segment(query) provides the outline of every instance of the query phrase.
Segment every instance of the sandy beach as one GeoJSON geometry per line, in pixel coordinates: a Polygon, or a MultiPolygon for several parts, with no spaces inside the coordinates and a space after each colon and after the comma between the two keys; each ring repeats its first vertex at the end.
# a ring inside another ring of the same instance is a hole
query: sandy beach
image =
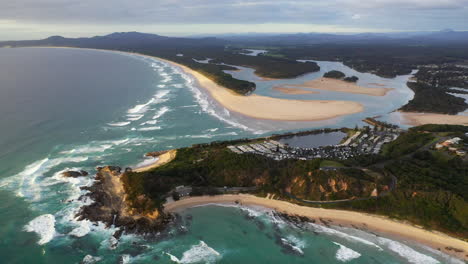
{"type": "Polygon", "coordinates": [[[158,167],[170,162],[171,161],[176,157],[177,151],[178,150],[170,150],[165,153],[158,156],[156,161],[153,163],[143,167],[137,168],[132,171],[136,172],[144,172],[158,167]]]}
{"type": "Polygon", "coordinates": [[[386,217],[350,211],[326,209],[317,208],[302,206],[283,201],[268,199],[245,194],[229,195],[209,196],[193,197],[184,199],[164,205],[166,212],[178,212],[187,208],[207,204],[234,204],[237,202],[245,206],[259,206],[272,209],[289,214],[304,216],[309,218],[318,220],[320,218],[328,220],[332,220],[332,225],[336,225],[340,224],[348,226],[353,226],[381,233],[408,239],[431,247],[461,259],[467,260],[468,247],[468,243],[441,233],[428,231],[416,226],[409,224],[392,220],[386,217]],[[448,247],[464,250],[461,252],[456,252],[453,250],[445,249],[448,247]]]}
{"type": "Polygon", "coordinates": [[[405,112],[399,112],[401,115],[404,124],[416,126],[427,124],[440,124],[459,125],[463,125],[468,126],[468,116],[456,115],[437,114],[433,113],[427,113],[405,112]]]}
{"type": "Polygon", "coordinates": [[[248,96],[239,95],[225,88],[218,85],[203,75],[182,65],[161,58],[157,58],[180,68],[186,73],[195,77],[199,84],[209,92],[212,97],[227,109],[253,118],[271,120],[296,121],[317,121],[329,119],[361,112],[365,109],[360,103],[349,101],[319,100],[290,100],[257,95],[253,94],[248,96]]]}
{"type": "MultiPolygon", "coordinates": [[[[146,57],[154,58],[165,62],[179,68],[196,79],[199,85],[208,91],[211,96],[224,107],[229,110],[252,118],[268,120],[289,121],[321,121],[357,113],[364,111],[363,105],[357,102],[351,101],[327,100],[293,100],[269,97],[252,94],[248,96],[239,95],[232,91],[217,84],[213,81],[201,74],[185,66],[169,60],[144,54],[119,51],[111,51],[116,52],[134,54],[146,57]]],[[[75,48],[73,47],[41,47],[44,48],[75,48]]],[[[89,49],[91,50],[106,51],[99,49],[89,49]]]]}
{"type": "Polygon", "coordinates": [[[384,96],[390,91],[394,88],[383,88],[381,87],[377,88],[373,88],[363,87],[356,84],[340,80],[329,78],[320,78],[314,80],[308,81],[302,84],[287,84],[277,87],[280,88],[288,88],[292,87],[308,89],[325,90],[338,92],[358,94],[362,94],[372,96],[384,96]]]}

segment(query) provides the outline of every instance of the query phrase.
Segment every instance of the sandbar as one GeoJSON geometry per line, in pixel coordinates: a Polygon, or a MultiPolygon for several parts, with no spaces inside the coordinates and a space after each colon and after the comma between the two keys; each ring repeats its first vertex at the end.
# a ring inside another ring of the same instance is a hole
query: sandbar
{"type": "Polygon", "coordinates": [[[357,102],[350,101],[328,100],[294,100],[275,98],[253,94],[246,96],[237,94],[230,90],[219,85],[200,73],[180,64],[165,59],[157,58],[180,68],[186,73],[195,77],[201,87],[207,90],[214,99],[229,110],[253,118],[269,120],[296,121],[316,121],[325,120],[361,112],[364,110],[363,105],[357,102]]]}
{"type": "Polygon", "coordinates": [[[306,90],[297,88],[290,88],[282,86],[274,86],[273,89],[286,94],[314,94],[318,93],[318,92],[310,90],[306,90]]]}
{"type": "Polygon", "coordinates": [[[286,84],[279,87],[293,87],[309,89],[313,89],[333,91],[338,92],[358,94],[362,94],[372,96],[384,96],[390,91],[394,88],[375,88],[363,87],[358,85],[354,83],[344,81],[330,78],[320,78],[313,80],[307,81],[302,84],[286,84]]]}
{"type": "Polygon", "coordinates": [[[428,113],[406,112],[399,112],[402,118],[402,122],[407,125],[416,126],[427,124],[438,124],[457,125],[461,125],[468,126],[468,116],[458,115],[437,114],[433,113],[428,113]]]}
{"type": "Polygon", "coordinates": [[[179,212],[182,210],[196,206],[210,204],[234,204],[238,203],[245,206],[260,206],[293,215],[299,215],[314,219],[320,218],[333,220],[332,225],[336,225],[340,224],[348,226],[352,226],[374,231],[381,233],[408,239],[431,247],[437,250],[439,249],[445,253],[461,259],[467,259],[466,255],[468,251],[468,243],[459,239],[437,232],[429,231],[417,226],[402,222],[393,220],[383,216],[374,215],[350,211],[317,208],[297,205],[284,201],[269,199],[246,194],[231,195],[205,196],[185,198],[175,202],[166,203],[163,209],[167,212],[179,212]],[[446,247],[462,250],[464,252],[456,252],[453,250],[446,249],[446,247]]]}

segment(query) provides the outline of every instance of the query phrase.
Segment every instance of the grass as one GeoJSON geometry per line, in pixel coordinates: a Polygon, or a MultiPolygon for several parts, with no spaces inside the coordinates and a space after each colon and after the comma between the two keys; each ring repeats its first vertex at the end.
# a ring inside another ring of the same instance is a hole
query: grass
{"type": "Polygon", "coordinates": [[[321,168],[326,167],[345,167],[344,165],[340,163],[335,161],[325,160],[321,162],[320,166],[321,168]]]}

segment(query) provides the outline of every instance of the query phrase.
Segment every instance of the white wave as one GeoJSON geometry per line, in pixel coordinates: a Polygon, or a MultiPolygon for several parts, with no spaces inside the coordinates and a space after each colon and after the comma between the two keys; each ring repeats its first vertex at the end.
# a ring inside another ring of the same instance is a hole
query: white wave
{"type": "Polygon", "coordinates": [[[34,232],[38,234],[40,238],[38,242],[39,246],[45,244],[49,242],[54,238],[55,234],[55,218],[53,215],[49,214],[45,214],[38,217],[37,217],[31,221],[24,227],[27,232],[34,232]]]}
{"type": "Polygon", "coordinates": [[[144,113],[147,108],[147,107],[155,101],[155,98],[151,98],[147,103],[137,105],[134,107],[128,110],[127,113],[131,114],[144,113]]]}
{"type": "Polygon", "coordinates": [[[353,242],[358,242],[371,246],[378,248],[379,250],[383,250],[380,246],[372,242],[359,237],[350,235],[346,233],[330,228],[317,224],[309,223],[309,225],[313,227],[316,232],[319,232],[337,236],[353,242]]]}
{"type": "Polygon", "coordinates": [[[59,152],[62,154],[85,154],[98,152],[102,152],[113,147],[109,144],[101,144],[103,145],[95,146],[91,146],[87,145],[67,151],[65,151],[59,152]]]}
{"type": "Polygon", "coordinates": [[[160,158],[157,157],[150,157],[152,158],[148,158],[141,162],[136,165],[135,168],[138,168],[145,167],[154,163],[160,158]]]}
{"type": "Polygon", "coordinates": [[[150,125],[154,125],[159,121],[155,120],[149,120],[151,121],[147,121],[140,124],[142,126],[146,125],[146,124],[150,125]]]}
{"type": "Polygon", "coordinates": [[[232,136],[239,135],[235,132],[229,132],[225,133],[215,134],[210,134],[192,135],[186,135],[182,137],[186,138],[211,138],[221,136],[232,136]]]}
{"type": "Polygon", "coordinates": [[[150,127],[146,127],[137,129],[139,131],[151,131],[160,130],[161,128],[161,126],[154,126],[150,127]]]}
{"type": "Polygon", "coordinates": [[[110,126],[120,127],[129,125],[131,122],[127,122],[129,121],[125,122],[122,122],[108,123],[109,127],[110,126]]]}
{"type": "Polygon", "coordinates": [[[272,210],[267,208],[261,207],[256,207],[250,206],[248,207],[237,204],[219,203],[207,203],[205,204],[204,204],[193,206],[194,208],[198,207],[213,206],[225,207],[230,208],[236,208],[247,213],[250,217],[258,217],[265,214],[267,212],[272,212],[272,210]]]}
{"type": "Polygon", "coordinates": [[[288,235],[290,236],[287,236],[287,239],[293,243],[298,247],[302,249],[304,249],[306,247],[306,243],[305,241],[298,238],[292,235],[288,235]]]}
{"type": "Polygon", "coordinates": [[[211,129],[207,129],[202,132],[207,132],[205,133],[210,132],[217,132],[215,131],[219,130],[219,128],[215,128],[211,129]]]}
{"type": "Polygon", "coordinates": [[[243,130],[252,132],[255,134],[261,134],[265,132],[263,131],[256,130],[249,128],[249,127],[234,121],[228,118],[226,118],[221,115],[217,113],[210,103],[208,97],[200,91],[200,89],[196,87],[195,83],[196,83],[193,77],[185,73],[177,67],[174,69],[177,74],[179,74],[182,78],[186,80],[186,84],[194,96],[196,100],[201,107],[204,112],[209,114],[222,121],[234,127],[239,128],[243,130]]]}
{"type": "Polygon", "coordinates": [[[131,256],[127,254],[125,254],[121,256],[121,262],[119,263],[123,264],[127,264],[130,263],[131,259],[131,256]]]}
{"type": "Polygon", "coordinates": [[[97,257],[89,255],[86,255],[83,259],[81,263],[86,264],[93,264],[98,262],[102,259],[101,257],[97,257]]]}
{"type": "Polygon", "coordinates": [[[191,247],[190,249],[184,252],[182,258],[180,259],[169,253],[165,253],[171,258],[171,261],[183,264],[198,263],[214,263],[221,258],[221,254],[212,248],[207,245],[204,241],[200,241],[200,243],[191,247]]]}
{"type": "Polygon", "coordinates": [[[335,242],[332,242],[335,244],[339,246],[340,247],[336,253],[336,259],[342,262],[347,262],[354,259],[358,258],[362,255],[361,254],[349,248],[345,247],[345,246],[335,242]]]}
{"type": "Polygon", "coordinates": [[[88,224],[83,224],[72,230],[68,235],[76,237],[82,237],[88,234],[91,230],[88,224]]]}
{"type": "Polygon", "coordinates": [[[163,107],[157,111],[155,115],[154,115],[152,119],[155,120],[153,119],[157,119],[159,118],[169,111],[170,109],[167,107],[165,106],[163,107]]]}
{"type": "Polygon", "coordinates": [[[423,254],[402,243],[396,241],[381,237],[378,238],[378,243],[386,247],[390,250],[396,253],[400,256],[406,259],[408,262],[416,264],[424,263],[425,264],[435,264],[440,263],[440,262],[433,258],[429,256],[423,254]]]}
{"type": "Polygon", "coordinates": [[[289,236],[286,240],[286,238],[281,238],[282,243],[283,243],[290,246],[293,250],[301,255],[305,254],[304,253],[302,249],[305,247],[305,243],[302,241],[293,236],[289,236]]]}
{"type": "Polygon", "coordinates": [[[167,86],[164,84],[160,84],[156,86],[159,88],[164,88],[167,86]]]}
{"type": "Polygon", "coordinates": [[[198,107],[198,105],[188,105],[184,106],[181,106],[181,108],[187,108],[198,107]]]}
{"type": "Polygon", "coordinates": [[[128,118],[126,119],[130,121],[135,121],[139,120],[145,116],[141,114],[142,115],[137,115],[131,114],[133,115],[127,115],[128,118]]]}
{"type": "Polygon", "coordinates": [[[64,163],[77,163],[82,162],[88,160],[88,157],[65,157],[61,158],[51,159],[48,158],[41,160],[35,162],[25,167],[25,169],[17,174],[2,180],[2,186],[8,186],[12,188],[16,189],[16,195],[20,197],[26,197],[31,198],[35,201],[39,200],[41,196],[41,186],[36,182],[39,177],[41,177],[52,169],[64,163]]]}
{"type": "Polygon", "coordinates": [[[170,90],[160,90],[162,91],[158,91],[154,96],[154,98],[159,99],[160,99],[166,96],[170,93],[170,90]]]}
{"type": "Polygon", "coordinates": [[[171,77],[167,77],[162,80],[161,81],[162,83],[166,83],[172,80],[172,78],[171,77]]]}
{"type": "Polygon", "coordinates": [[[437,255],[444,259],[445,262],[443,263],[452,264],[466,264],[465,262],[461,260],[444,253],[440,251],[434,249],[430,247],[423,245],[418,245],[421,247],[425,250],[426,250],[434,254],[435,255],[437,255]]]}

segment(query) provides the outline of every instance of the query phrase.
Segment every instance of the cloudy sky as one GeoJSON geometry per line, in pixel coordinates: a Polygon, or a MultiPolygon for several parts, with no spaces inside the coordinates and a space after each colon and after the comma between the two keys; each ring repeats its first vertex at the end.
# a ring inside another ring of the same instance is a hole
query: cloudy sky
{"type": "Polygon", "coordinates": [[[468,30],[468,0],[295,0],[161,0],[0,0],[0,39],[32,39],[56,35],[63,35],[69,37],[98,35],[119,31],[137,31],[155,33],[166,35],[189,35],[207,33],[283,32],[371,32],[439,30],[449,28],[459,30],[468,30]]]}

